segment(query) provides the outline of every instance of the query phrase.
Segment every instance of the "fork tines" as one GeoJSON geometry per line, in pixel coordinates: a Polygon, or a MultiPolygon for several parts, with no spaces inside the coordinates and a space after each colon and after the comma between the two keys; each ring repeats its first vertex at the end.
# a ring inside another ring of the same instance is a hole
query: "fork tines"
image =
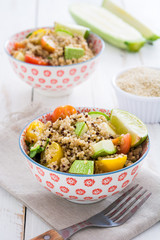
{"type": "Polygon", "coordinates": [[[138,187],[139,185],[137,184],[131,188],[121,196],[105,209],[100,213],[106,215],[106,217],[110,219],[114,222],[116,222],[119,224],[117,225],[122,224],[128,220],[131,216],[135,214],[135,213],[151,195],[147,190],[143,190],[143,187],[138,187]],[[147,195],[145,194],[148,193],[147,195]]]}

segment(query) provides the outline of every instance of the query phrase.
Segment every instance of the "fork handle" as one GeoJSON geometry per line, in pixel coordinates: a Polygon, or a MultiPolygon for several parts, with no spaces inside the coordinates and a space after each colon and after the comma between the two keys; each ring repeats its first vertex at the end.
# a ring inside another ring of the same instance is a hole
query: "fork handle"
{"type": "Polygon", "coordinates": [[[62,236],[56,231],[52,229],[53,230],[50,230],[36,237],[31,239],[32,240],[64,240],[62,236]]]}
{"type": "Polygon", "coordinates": [[[46,232],[30,240],[65,240],[69,239],[72,235],[84,228],[92,226],[92,224],[87,220],[85,221],[83,221],[66,228],[61,230],[58,232],[54,230],[53,229],[46,232]]]}

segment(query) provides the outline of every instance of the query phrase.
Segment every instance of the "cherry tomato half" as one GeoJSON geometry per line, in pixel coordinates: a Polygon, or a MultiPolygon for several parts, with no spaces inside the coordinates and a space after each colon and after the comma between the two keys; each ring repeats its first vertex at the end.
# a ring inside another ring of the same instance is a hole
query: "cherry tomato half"
{"type": "Polygon", "coordinates": [[[128,133],[124,135],[121,135],[121,136],[117,138],[112,140],[113,144],[115,145],[119,145],[119,149],[120,148],[118,152],[119,153],[127,154],[129,152],[131,145],[131,143],[132,139],[130,134],[128,133]]]}
{"type": "Polygon", "coordinates": [[[53,111],[52,116],[52,122],[54,122],[59,118],[61,117],[63,119],[67,117],[65,116],[69,116],[74,114],[77,113],[76,109],[73,107],[69,105],[64,105],[66,106],[62,106],[58,107],[53,111]]]}
{"type": "Polygon", "coordinates": [[[55,50],[55,44],[52,39],[48,36],[47,37],[46,35],[42,37],[41,40],[41,46],[45,49],[50,52],[54,52],[55,50]]]}

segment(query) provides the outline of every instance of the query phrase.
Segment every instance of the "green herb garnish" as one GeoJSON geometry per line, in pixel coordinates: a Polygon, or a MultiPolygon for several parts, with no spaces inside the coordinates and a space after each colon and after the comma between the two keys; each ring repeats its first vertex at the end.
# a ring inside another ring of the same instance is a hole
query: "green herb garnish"
{"type": "Polygon", "coordinates": [[[29,154],[30,158],[35,158],[33,157],[37,156],[35,155],[44,151],[49,141],[49,140],[48,138],[44,147],[42,147],[39,145],[38,144],[35,148],[34,146],[30,148],[30,153],[29,154]]]}
{"type": "Polygon", "coordinates": [[[32,32],[30,33],[25,37],[28,38],[32,35],[32,32]]]}
{"type": "Polygon", "coordinates": [[[30,147],[30,141],[29,143],[26,139],[25,142],[28,147],[30,147]]]}

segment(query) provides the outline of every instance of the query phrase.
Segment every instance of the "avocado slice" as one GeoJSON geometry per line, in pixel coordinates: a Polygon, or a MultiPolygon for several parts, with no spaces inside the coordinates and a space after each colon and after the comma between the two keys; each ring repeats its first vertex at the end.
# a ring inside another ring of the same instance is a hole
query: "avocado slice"
{"type": "Polygon", "coordinates": [[[65,59],[69,59],[76,58],[77,59],[83,56],[84,54],[84,49],[83,48],[79,48],[67,46],[65,48],[65,59]]]}
{"type": "Polygon", "coordinates": [[[76,125],[75,134],[78,136],[82,136],[88,129],[87,124],[84,122],[77,122],[76,125]]]}
{"type": "Polygon", "coordinates": [[[110,155],[116,153],[116,151],[117,151],[115,146],[114,145],[111,140],[103,140],[99,142],[93,145],[92,145],[94,153],[92,157],[92,158],[96,158],[101,156],[105,156],[109,154],[110,155]]]}
{"type": "Polygon", "coordinates": [[[75,160],[71,166],[69,170],[69,173],[82,174],[87,175],[94,174],[94,161],[88,160],[75,160]]]}
{"type": "Polygon", "coordinates": [[[89,112],[88,115],[89,115],[93,118],[96,118],[100,116],[104,116],[108,121],[110,119],[109,116],[108,116],[104,113],[103,112],[93,111],[94,112],[89,112]]]}

